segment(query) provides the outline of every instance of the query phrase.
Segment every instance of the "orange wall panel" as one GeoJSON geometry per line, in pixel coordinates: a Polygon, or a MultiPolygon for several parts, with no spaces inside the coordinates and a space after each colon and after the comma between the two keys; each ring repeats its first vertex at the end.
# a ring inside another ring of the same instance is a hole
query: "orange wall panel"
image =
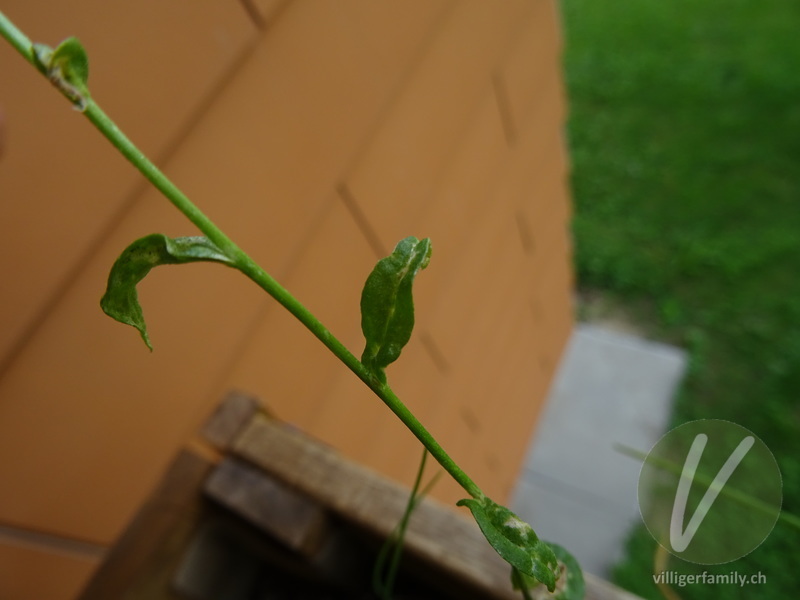
{"type": "MultiPolygon", "coordinates": [[[[4,286],[0,301],[0,373],[7,367],[13,356],[70,282],[81,263],[130,204],[141,178],[36,71],[3,41],[0,45],[0,70],[6,83],[0,91],[0,102],[7,122],[8,140],[0,165],[0,219],[5,231],[0,243],[0,273],[15,284],[4,286]]],[[[35,41],[55,45],[70,34],[78,36],[88,50],[91,65],[90,86],[93,96],[141,148],[157,159],[165,156],[252,42],[257,31],[236,2],[211,3],[201,9],[180,3],[155,0],[133,3],[112,3],[95,0],[71,0],[41,3],[12,0],[3,4],[3,11],[35,41]]]]}
{"type": "MultiPolygon", "coordinates": [[[[162,157],[165,170],[222,228],[320,318],[357,357],[363,348],[358,301],[363,283],[378,258],[404,236],[433,237],[434,258],[415,286],[417,325],[410,344],[387,372],[393,388],[475,480],[500,502],[508,496],[572,321],[567,166],[562,131],[565,107],[558,62],[560,42],[552,0],[413,0],[246,0],[199,11],[162,1],[163,21],[144,28],[138,8],[97,7],[95,0],[71,0],[61,6],[95,7],[61,21],[42,21],[42,36],[68,25],[85,39],[92,55],[115,55],[114,69],[92,67],[95,94],[146,149],[162,157]],[[174,27],[200,36],[200,49],[192,53],[182,37],[164,41],[158,32],[174,27]],[[145,64],[156,65],[151,87],[131,88],[128,73],[139,73],[145,64]],[[112,16],[123,21],[119,38],[110,36],[112,16]],[[141,58],[131,51],[134,40],[145,44],[141,58]]],[[[290,315],[239,274],[216,264],[156,269],[141,286],[140,295],[156,350],[149,354],[133,329],[112,322],[97,308],[111,262],[132,239],[157,230],[172,235],[194,234],[194,228],[153,190],[137,187],[137,176],[71,111],[6,48],[0,48],[0,68],[21,85],[14,93],[0,92],[12,137],[0,164],[0,218],[14,233],[0,244],[34,244],[29,266],[19,264],[20,251],[0,253],[0,271],[11,285],[0,296],[0,314],[13,315],[0,342],[0,480],[13,494],[0,490],[0,523],[108,546],[143,500],[164,467],[228,389],[237,388],[261,397],[272,411],[356,459],[404,483],[411,482],[421,452],[418,443],[379,400],[290,315]],[[55,128],[79,150],[67,152],[41,142],[55,128]],[[7,201],[21,196],[55,207],[47,214],[36,203],[7,201]],[[41,177],[37,156],[48,156],[48,177],[41,177]],[[53,245],[63,250],[50,265],[46,253],[53,245]]],[[[21,561],[34,566],[46,560],[0,546],[0,575],[21,561]]],[[[451,503],[464,494],[446,477],[432,494],[451,503]]],[[[13,1],[10,16],[37,27],[40,17],[13,1]]],[[[23,599],[35,583],[10,593],[9,600],[23,599]]]]}
{"type": "Polygon", "coordinates": [[[433,308],[439,303],[438,297],[451,285],[450,281],[463,261],[463,253],[471,246],[482,243],[479,234],[483,226],[482,221],[491,206],[492,191],[502,173],[511,153],[504,137],[495,96],[488,86],[483,90],[483,96],[466,129],[459,138],[453,152],[439,176],[439,180],[414,228],[418,235],[432,237],[434,257],[431,267],[430,281],[427,286],[421,286],[417,296],[433,308]]]}
{"type": "MultiPolygon", "coordinates": [[[[147,189],[80,272],[0,382],[0,457],[26,456],[25,460],[0,459],[0,476],[19,492],[13,496],[0,495],[0,520],[110,544],[187,433],[211,407],[269,300],[251,284],[220,266],[200,265],[154,271],[140,292],[157,352],[150,356],[133,330],[114,323],[101,314],[97,305],[113,258],[134,238],[158,230],[172,235],[191,234],[193,228],[155,192],[147,189]],[[193,297],[186,307],[175,301],[183,294],[193,297]]],[[[166,171],[235,238],[279,278],[289,273],[295,256],[309,240],[309,231],[347,158],[375,119],[438,16],[435,3],[415,21],[408,19],[394,38],[396,46],[380,60],[360,52],[364,44],[379,44],[380,33],[342,17],[330,3],[319,3],[316,10],[301,3],[289,8],[249,56],[167,165],[166,171]],[[371,76],[388,65],[392,61],[391,74],[373,80],[371,76]],[[332,72],[340,64],[348,64],[349,78],[332,72]],[[363,92],[355,99],[353,88],[363,92]]],[[[276,349],[271,345],[262,360],[274,360],[276,349]]],[[[392,21],[392,11],[381,11],[384,24],[392,21]]]]}
{"type": "Polygon", "coordinates": [[[442,170],[445,165],[481,96],[480,92],[489,82],[492,67],[518,25],[517,20],[526,11],[516,3],[510,3],[498,11],[496,3],[474,2],[458,2],[455,9],[444,24],[434,44],[422,59],[412,78],[399,94],[394,106],[346,180],[354,196],[382,239],[401,239],[423,212],[442,170]]]}
{"type": "Polygon", "coordinates": [[[261,27],[268,27],[273,19],[277,18],[282,10],[293,0],[240,0],[248,12],[253,18],[256,23],[261,27]]]}
{"type": "MultiPolygon", "coordinates": [[[[272,301],[253,330],[244,349],[227,379],[226,386],[245,389],[258,394],[276,414],[300,427],[309,428],[327,410],[339,410],[329,402],[328,390],[341,377],[355,377],[291,315],[272,301]]],[[[285,281],[287,288],[316,314],[329,330],[358,356],[363,348],[359,306],[361,287],[375,261],[371,250],[337,196],[331,192],[319,222],[313,229],[307,245],[302,249],[285,281]]],[[[341,407],[342,417],[332,421],[347,427],[346,409],[341,407]]]]}
{"type": "Polygon", "coordinates": [[[98,560],[74,554],[32,546],[13,544],[0,540],[0,597],[4,600],[70,600],[78,595],[98,564],[98,560]]]}
{"type": "MultiPolygon", "coordinates": [[[[514,128],[524,127],[524,121],[546,92],[543,88],[555,79],[556,82],[560,81],[560,67],[561,33],[557,25],[554,2],[535,0],[530,3],[532,10],[520,35],[515,41],[496,71],[502,91],[506,94],[511,123],[514,128]]],[[[546,118],[551,125],[560,124],[563,120],[563,98],[559,97],[560,107],[555,115],[548,110],[539,110],[539,116],[546,118]]]]}
{"type": "Polygon", "coordinates": [[[215,399],[209,398],[209,389],[227,368],[226,357],[249,325],[261,300],[248,282],[220,265],[194,265],[157,269],[142,285],[140,296],[156,350],[149,354],[134,329],[113,322],[100,312],[98,302],[106,275],[116,253],[144,230],[143,224],[156,221],[169,225],[171,216],[161,202],[130,218],[93,259],[0,382],[0,479],[5,483],[0,498],[0,521],[109,544],[147,492],[183,437],[215,399]]]}

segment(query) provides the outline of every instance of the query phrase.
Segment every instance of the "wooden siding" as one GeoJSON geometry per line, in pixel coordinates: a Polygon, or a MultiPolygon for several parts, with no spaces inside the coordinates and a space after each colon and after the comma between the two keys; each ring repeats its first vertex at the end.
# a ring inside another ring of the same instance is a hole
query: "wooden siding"
{"type": "MultiPolygon", "coordinates": [[[[417,328],[402,358],[387,371],[394,388],[487,493],[502,501],[508,496],[572,323],[568,193],[562,129],[565,109],[559,62],[560,35],[554,0],[336,0],[251,0],[190,6],[162,0],[119,5],[90,0],[30,3],[8,0],[2,9],[35,39],[53,44],[70,33],[81,37],[90,52],[92,95],[224,230],[316,313],[356,355],[362,350],[358,295],[373,263],[407,235],[433,238],[433,261],[417,282],[417,328]]],[[[98,556],[64,551],[46,540],[81,541],[101,550],[114,540],[180,447],[230,387],[260,395],[277,415],[401,482],[411,481],[420,453],[417,442],[376,399],[288,314],[237,273],[218,266],[198,265],[154,270],[139,290],[156,352],[149,354],[133,330],[114,323],[97,308],[115,255],[136,237],[157,231],[173,235],[194,234],[193,228],[137,174],[5,44],[0,45],[1,101],[9,135],[0,165],[0,274],[0,525],[15,535],[0,538],[0,598],[71,598],[91,571],[98,556]],[[15,564],[64,574],[60,592],[42,592],[15,564]]],[[[449,503],[464,495],[443,477],[433,494],[449,503]]]]}

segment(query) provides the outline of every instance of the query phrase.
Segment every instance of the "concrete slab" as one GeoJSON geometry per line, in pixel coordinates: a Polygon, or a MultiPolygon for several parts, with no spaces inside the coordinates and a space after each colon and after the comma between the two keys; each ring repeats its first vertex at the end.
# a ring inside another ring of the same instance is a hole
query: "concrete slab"
{"type": "Polygon", "coordinates": [[[640,463],[613,449],[617,443],[647,452],[666,430],[674,394],[686,368],[687,356],[682,350],[590,324],[579,324],[574,331],[549,396],[546,409],[534,435],[511,506],[524,519],[528,520],[543,539],[557,541],[572,551],[586,571],[604,578],[621,555],[627,532],[640,518],[637,500],[637,485],[640,463]]]}

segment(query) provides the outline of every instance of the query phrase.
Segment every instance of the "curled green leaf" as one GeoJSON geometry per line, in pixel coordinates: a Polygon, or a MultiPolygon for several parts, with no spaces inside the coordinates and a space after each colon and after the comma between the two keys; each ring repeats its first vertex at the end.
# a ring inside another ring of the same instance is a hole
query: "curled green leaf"
{"type": "Polygon", "coordinates": [[[362,355],[361,361],[380,382],[386,383],[385,367],[396,360],[409,340],[414,326],[414,310],[412,292],[412,284],[417,273],[428,265],[431,257],[431,244],[428,238],[420,240],[414,237],[408,237],[399,242],[391,255],[379,261],[367,279],[361,297],[362,330],[366,340],[366,345],[362,355]]]}
{"type": "Polygon", "coordinates": [[[87,107],[89,98],[88,82],[89,70],[88,56],[80,41],[73,36],[63,41],[55,50],[43,44],[33,44],[34,58],[38,69],[72,102],[76,109],[83,111],[87,107]]]}
{"type": "Polygon", "coordinates": [[[539,538],[530,526],[509,509],[494,502],[488,498],[481,499],[464,499],[458,502],[458,506],[465,506],[469,508],[485,537],[502,558],[523,575],[527,576],[545,585],[550,592],[554,592],[560,572],[556,556],[550,546],[539,538]]]}
{"type": "Polygon", "coordinates": [[[585,594],[585,582],[582,570],[577,561],[568,551],[558,544],[547,542],[558,560],[560,574],[557,580],[555,590],[551,593],[545,593],[543,589],[539,592],[543,585],[529,576],[523,574],[513,567],[511,578],[514,589],[521,590],[525,598],[539,598],[543,596],[555,600],[584,600],[585,594]]]}
{"type": "Polygon", "coordinates": [[[138,301],[136,286],[147,274],[154,267],[167,264],[179,264],[202,261],[217,262],[232,266],[233,262],[207,238],[199,236],[192,237],[170,238],[162,234],[151,234],[135,241],[124,250],[112,267],[109,277],[106,291],[101,301],[101,307],[105,313],[119,322],[133,326],[139,331],[145,344],[152,350],[141,306],[138,301]]]}

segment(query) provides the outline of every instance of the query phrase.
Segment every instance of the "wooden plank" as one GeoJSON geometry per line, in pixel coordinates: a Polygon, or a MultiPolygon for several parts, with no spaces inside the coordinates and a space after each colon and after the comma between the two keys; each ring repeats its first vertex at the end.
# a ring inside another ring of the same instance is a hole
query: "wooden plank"
{"type": "Polygon", "coordinates": [[[167,471],[158,487],[114,546],[78,600],[107,600],[111,598],[122,600],[173,600],[177,598],[170,590],[169,583],[203,511],[200,487],[212,467],[211,463],[191,452],[182,451],[167,471]]]}
{"type": "Polygon", "coordinates": [[[183,597],[195,600],[211,600],[221,598],[228,600],[242,600],[253,596],[249,594],[256,585],[259,570],[263,565],[257,556],[252,552],[245,535],[238,535],[219,523],[202,524],[196,533],[178,569],[172,582],[177,593],[183,597]]]}
{"type": "MultiPolygon", "coordinates": [[[[368,578],[369,555],[346,526],[329,523],[313,504],[319,502],[368,533],[384,538],[393,529],[406,502],[408,490],[349,461],[297,431],[257,413],[233,445],[235,453],[253,462],[250,466],[230,458],[208,478],[213,465],[189,451],[181,452],[156,490],[104,561],[78,600],[177,600],[176,590],[198,591],[210,582],[221,586],[230,574],[232,545],[238,548],[236,556],[252,567],[248,572],[260,569],[264,560],[290,576],[332,584],[342,589],[358,589],[368,578]],[[254,525],[252,529],[205,506],[200,491],[203,483],[212,497],[228,505],[254,525]],[[286,549],[287,542],[306,556],[286,549]],[[267,507],[271,514],[259,513],[259,507],[267,507]],[[261,532],[274,534],[266,539],[261,532]],[[318,527],[324,523],[324,536],[318,527]],[[284,526],[275,519],[286,519],[284,526]]],[[[413,576],[425,579],[450,597],[503,600],[519,597],[509,586],[508,566],[493,552],[473,522],[428,499],[414,512],[407,534],[406,563],[413,576]]],[[[607,583],[587,575],[587,600],[638,600],[607,583]]]]}
{"type": "Polygon", "coordinates": [[[260,409],[260,403],[256,397],[237,391],[230,391],[201,428],[200,435],[217,449],[222,450],[226,449],[237,436],[241,430],[252,417],[260,409]]]}
{"type": "Polygon", "coordinates": [[[369,557],[363,548],[357,548],[353,541],[353,532],[333,530],[313,557],[305,557],[292,552],[267,536],[257,528],[234,516],[220,514],[206,520],[197,529],[172,581],[172,585],[182,598],[197,600],[244,600],[252,598],[258,593],[258,598],[281,598],[287,589],[292,589],[296,597],[313,597],[312,589],[346,592],[336,597],[362,597],[369,581],[369,557]]]}
{"type": "Polygon", "coordinates": [[[284,483],[267,475],[261,470],[235,458],[226,458],[214,470],[204,485],[204,492],[210,497],[247,520],[292,550],[309,557],[317,553],[330,527],[325,510],[307,496],[287,487],[284,483]]]}
{"type": "MultiPolygon", "coordinates": [[[[372,533],[384,537],[390,534],[402,514],[408,495],[407,489],[361,466],[343,459],[330,448],[314,442],[303,433],[288,429],[280,424],[257,415],[232,447],[233,451],[328,507],[345,518],[372,533]]],[[[414,513],[406,535],[407,550],[414,555],[440,568],[442,576],[488,598],[517,598],[509,583],[508,567],[486,542],[475,524],[440,504],[426,499],[414,513]]]]}
{"type": "MultiPolygon", "coordinates": [[[[251,421],[232,447],[234,453],[324,505],[364,530],[383,537],[393,530],[404,508],[408,494],[407,489],[359,465],[344,459],[329,447],[316,442],[303,433],[259,415],[251,421]]],[[[487,543],[475,523],[441,504],[425,499],[413,513],[406,535],[406,550],[415,564],[423,563],[428,575],[442,586],[462,586],[465,597],[517,600],[519,594],[511,589],[508,566],[487,543]]],[[[587,576],[587,600],[636,600],[636,597],[594,577],[587,576]]]]}

